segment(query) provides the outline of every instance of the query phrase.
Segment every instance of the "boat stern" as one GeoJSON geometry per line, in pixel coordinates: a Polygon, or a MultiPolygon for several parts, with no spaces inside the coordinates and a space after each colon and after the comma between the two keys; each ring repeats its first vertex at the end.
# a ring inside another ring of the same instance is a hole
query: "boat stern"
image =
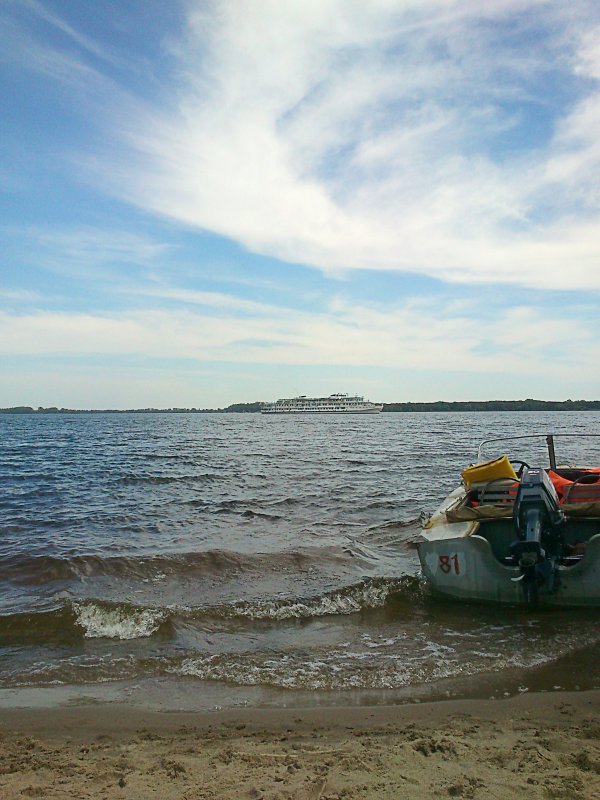
{"type": "Polygon", "coordinates": [[[519,576],[519,568],[515,566],[505,566],[497,560],[488,541],[483,537],[473,534],[457,538],[432,539],[424,540],[418,544],[418,552],[423,573],[434,594],[465,600],[489,602],[518,603],[522,601],[522,596],[518,582],[513,580],[519,576]]]}

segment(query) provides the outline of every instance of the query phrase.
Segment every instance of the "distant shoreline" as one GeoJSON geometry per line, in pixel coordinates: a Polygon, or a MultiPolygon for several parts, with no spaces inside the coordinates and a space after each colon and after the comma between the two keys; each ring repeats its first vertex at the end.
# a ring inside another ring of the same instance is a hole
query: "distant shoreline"
{"type": "MultiPolygon", "coordinates": [[[[447,401],[423,402],[383,403],[383,412],[402,413],[441,412],[449,413],[456,412],[476,412],[497,411],[504,412],[527,411],[535,412],[544,411],[600,411],[600,400],[585,400],[547,401],[527,399],[510,401],[447,401]]],[[[222,408],[215,409],[201,408],[179,408],[97,409],[76,409],[52,407],[39,407],[21,406],[0,408],[0,414],[15,415],[78,414],[135,414],[228,413],[259,413],[265,403],[260,401],[249,403],[238,403],[222,408]]]]}

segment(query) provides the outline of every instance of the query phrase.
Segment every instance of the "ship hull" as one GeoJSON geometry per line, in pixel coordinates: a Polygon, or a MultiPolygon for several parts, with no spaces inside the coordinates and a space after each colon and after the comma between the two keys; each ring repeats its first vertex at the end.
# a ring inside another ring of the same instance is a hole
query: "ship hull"
{"type": "Polygon", "coordinates": [[[261,414],[282,415],[304,415],[308,414],[329,415],[377,414],[382,412],[382,407],[378,407],[373,409],[345,410],[333,410],[335,411],[314,409],[315,410],[261,410],[261,414]]]}

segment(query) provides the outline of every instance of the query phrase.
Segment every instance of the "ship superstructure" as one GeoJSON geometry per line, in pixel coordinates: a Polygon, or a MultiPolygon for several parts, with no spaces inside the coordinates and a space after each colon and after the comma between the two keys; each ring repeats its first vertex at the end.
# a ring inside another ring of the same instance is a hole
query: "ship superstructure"
{"type": "Polygon", "coordinates": [[[342,413],[346,414],[351,413],[371,414],[382,412],[383,404],[378,404],[367,401],[361,396],[337,393],[327,397],[311,398],[303,395],[293,398],[280,399],[273,403],[265,404],[261,410],[262,414],[292,414],[315,413],[328,413],[333,414],[342,413]]]}

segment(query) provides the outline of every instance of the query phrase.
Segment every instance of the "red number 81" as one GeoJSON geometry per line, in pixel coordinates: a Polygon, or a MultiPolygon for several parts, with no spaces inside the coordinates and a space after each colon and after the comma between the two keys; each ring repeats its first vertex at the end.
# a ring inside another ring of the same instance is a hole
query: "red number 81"
{"type": "Polygon", "coordinates": [[[448,575],[451,571],[453,567],[454,570],[454,574],[460,574],[460,568],[459,564],[458,555],[454,554],[453,556],[445,555],[439,555],[439,564],[441,571],[448,575]]]}

